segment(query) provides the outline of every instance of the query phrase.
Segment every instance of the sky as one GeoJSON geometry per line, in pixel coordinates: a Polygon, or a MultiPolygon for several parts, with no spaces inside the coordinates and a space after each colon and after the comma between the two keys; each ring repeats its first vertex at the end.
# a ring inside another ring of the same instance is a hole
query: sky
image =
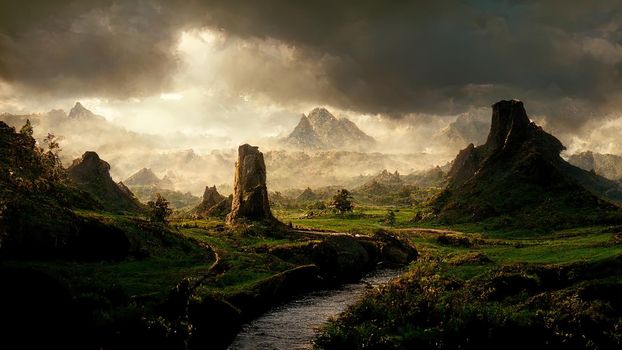
{"type": "Polygon", "coordinates": [[[180,149],[189,146],[182,140],[204,138],[198,148],[227,147],[261,138],[279,138],[293,128],[301,115],[316,106],[326,106],[338,116],[348,116],[392,150],[433,151],[437,145],[424,141],[430,133],[466,113],[480,112],[500,99],[521,98],[531,117],[563,140],[571,152],[589,149],[602,152],[622,153],[622,147],[617,140],[622,127],[622,3],[618,0],[584,1],[475,0],[471,1],[315,1],[157,0],[153,1],[73,0],[20,1],[0,0],[0,112],[17,113],[41,112],[57,108],[68,109],[77,101],[129,130],[180,140],[180,149]]]}

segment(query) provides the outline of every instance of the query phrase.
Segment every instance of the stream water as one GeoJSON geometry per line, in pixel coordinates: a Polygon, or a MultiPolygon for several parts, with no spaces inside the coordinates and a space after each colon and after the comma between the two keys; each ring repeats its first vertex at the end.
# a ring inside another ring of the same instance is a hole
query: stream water
{"type": "Polygon", "coordinates": [[[359,299],[367,289],[380,285],[399,275],[400,271],[384,269],[372,272],[356,283],[347,284],[335,289],[311,292],[303,295],[287,303],[277,307],[244,326],[231,345],[228,350],[257,349],[280,349],[284,350],[305,349],[311,349],[312,341],[319,327],[331,317],[337,315],[359,299]]]}

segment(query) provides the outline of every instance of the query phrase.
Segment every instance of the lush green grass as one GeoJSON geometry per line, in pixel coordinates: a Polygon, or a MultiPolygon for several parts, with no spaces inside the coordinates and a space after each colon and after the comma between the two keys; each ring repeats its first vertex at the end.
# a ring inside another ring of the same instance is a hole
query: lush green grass
{"type": "MultiPolygon", "coordinates": [[[[595,226],[547,232],[543,231],[491,231],[477,225],[467,225],[470,232],[445,234],[428,230],[398,230],[400,236],[412,242],[419,249],[420,257],[401,278],[383,289],[373,292],[350,309],[338,319],[327,324],[317,341],[317,347],[329,349],[371,348],[394,349],[452,347],[461,344],[467,348],[477,348],[484,344],[512,344],[530,346],[547,343],[553,348],[567,343],[586,348],[596,344],[604,348],[622,342],[615,330],[622,319],[619,304],[615,304],[617,290],[622,290],[622,275],[619,268],[622,249],[620,238],[622,227],[595,226]],[[516,335],[510,343],[504,332],[516,335]],[[439,345],[439,338],[445,343],[439,345]]],[[[452,230],[461,228],[453,225],[452,230]]]]}
{"type": "Polygon", "coordinates": [[[276,274],[297,266],[265,253],[266,250],[277,246],[285,247],[304,243],[309,238],[292,236],[284,236],[277,232],[272,232],[264,227],[252,227],[242,230],[222,229],[222,222],[215,220],[193,220],[191,221],[181,221],[174,223],[182,235],[208,244],[215,249],[221,260],[220,264],[217,268],[219,273],[210,275],[196,290],[196,295],[216,295],[224,297],[249,289],[259,282],[276,274]]]}
{"type": "Polygon", "coordinates": [[[87,289],[119,289],[129,296],[139,296],[144,295],[163,296],[184,278],[198,278],[206,273],[215,258],[205,248],[195,244],[176,232],[161,231],[156,228],[147,227],[141,218],[104,212],[82,211],[75,211],[80,216],[97,220],[123,230],[130,241],[130,257],[120,261],[104,261],[92,262],[84,261],[74,262],[65,260],[43,261],[14,261],[2,262],[6,266],[27,267],[47,272],[65,282],[76,291],[87,289]]]}
{"type": "Polygon", "coordinates": [[[393,210],[395,214],[396,223],[394,227],[406,227],[412,224],[408,223],[414,216],[416,209],[411,207],[402,208],[390,207],[355,207],[355,210],[351,213],[344,214],[324,213],[308,218],[306,216],[310,210],[302,209],[281,209],[273,210],[276,217],[284,223],[291,223],[295,227],[311,229],[337,231],[338,232],[370,233],[378,229],[392,228],[384,220],[388,210],[393,210]]]}
{"type": "MultiPolygon", "coordinates": [[[[451,288],[481,280],[489,285],[500,269],[538,267],[549,269],[580,263],[593,264],[614,259],[622,253],[622,247],[613,238],[622,231],[619,227],[596,226],[555,231],[533,230],[504,231],[481,224],[473,224],[445,227],[429,224],[414,224],[410,221],[418,208],[357,207],[353,214],[341,215],[327,213],[309,218],[305,218],[306,210],[274,210],[275,215],[282,221],[298,228],[367,234],[379,229],[391,230],[416,246],[420,254],[420,260],[411,264],[410,271],[405,274],[404,283],[396,290],[389,289],[388,296],[377,295],[364,303],[374,309],[375,317],[401,317],[383,312],[394,307],[382,304],[393,298],[399,298],[401,307],[393,311],[413,312],[414,304],[408,304],[414,300],[423,301],[444,300],[452,304],[454,299],[477,303],[481,310],[491,310],[514,320],[525,315],[530,321],[533,315],[523,309],[515,313],[516,306],[484,302],[467,293],[455,294],[451,288]],[[416,288],[442,288],[440,294],[422,296],[412,294],[409,288],[416,283],[411,277],[415,271],[430,283],[416,288]],[[392,228],[383,221],[389,209],[395,211],[396,223],[392,228]],[[429,228],[465,232],[446,234],[429,228]],[[434,284],[436,280],[443,281],[439,287],[434,284]]],[[[53,261],[15,261],[2,263],[14,267],[29,267],[46,272],[66,282],[79,296],[118,290],[130,297],[146,298],[150,300],[162,300],[183,279],[188,278],[197,283],[192,295],[199,299],[208,296],[227,298],[239,293],[252,291],[262,281],[297,266],[268,253],[273,248],[284,248],[307,244],[313,239],[303,234],[287,233],[278,228],[257,225],[246,228],[229,229],[222,220],[174,220],[166,230],[147,223],[144,218],[92,211],[76,211],[79,216],[100,221],[119,228],[125,232],[131,243],[131,255],[126,259],[119,261],[87,262],[53,261]],[[215,261],[211,248],[221,260],[214,270],[209,270],[215,261]]],[[[393,328],[390,324],[381,329],[364,329],[372,339],[376,335],[396,336],[404,333],[404,339],[418,339],[419,328],[393,328]]],[[[343,336],[348,332],[334,324],[324,336],[335,337],[343,336]]],[[[355,321],[348,319],[341,325],[369,327],[367,317],[355,321]]],[[[455,309],[456,317],[462,317],[466,311],[455,309]]]]}

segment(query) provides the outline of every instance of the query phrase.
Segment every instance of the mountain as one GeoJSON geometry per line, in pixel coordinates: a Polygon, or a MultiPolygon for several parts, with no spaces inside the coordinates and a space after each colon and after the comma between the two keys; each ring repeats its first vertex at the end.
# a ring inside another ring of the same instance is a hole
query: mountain
{"type": "Polygon", "coordinates": [[[167,199],[172,209],[178,209],[195,206],[200,203],[201,199],[189,192],[183,192],[171,189],[174,187],[173,183],[167,175],[162,180],[149,168],[142,168],[124,181],[119,183],[119,185],[124,184],[131,190],[141,202],[145,203],[149,201],[156,200],[158,194],[167,199]]]}
{"type": "Polygon", "coordinates": [[[82,119],[86,120],[97,119],[104,120],[104,118],[93,113],[89,110],[84,107],[80,102],[76,102],[74,106],[70,111],[67,117],[70,119],[82,119]]]}
{"type": "Polygon", "coordinates": [[[594,153],[590,151],[580,153],[571,155],[568,159],[568,162],[578,167],[588,171],[593,171],[597,174],[611,180],[622,180],[622,156],[610,154],[606,154],[594,153]]]}
{"type": "Polygon", "coordinates": [[[309,113],[308,117],[303,115],[294,130],[283,140],[285,144],[301,149],[366,149],[375,144],[374,139],[359,129],[356,124],[349,120],[344,118],[338,119],[324,108],[315,108],[309,113]]]}
{"type": "Polygon", "coordinates": [[[470,112],[461,114],[445,128],[440,133],[452,141],[456,141],[463,144],[467,144],[472,143],[476,145],[480,145],[486,141],[487,132],[490,127],[490,118],[480,113],[470,112]]]}
{"type": "Polygon", "coordinates": [[[147,168],[142,168],[124,181],[125,184],[130,187],[141,186],[151,186],[156,187],[162,189],[169,189],[173,188],[173,184],[168,178],[160,179],[151,169],[147,168]]]}
{"type": "Polygon", "coordinates": [[[296,200],[301,201],[314,201],[318,199],[318,197],[313,191],[310,187],[307,187],[301,194],[296,197],[296,200]]]}
{"type": "Polygon", "coordinates": [[[110,175],[110,165],[106,162],[100,159],[96,152],[88,151],[83,154],[81,158],[75,159],[72,164],[67,170],[69,177],[77,187],[90,194],[100,202],[105,209],[113,211],[142,211],[142,206],[127,187],[122,187],[118,184],[114,182],[110,175]]]}
{"type": "Polygon", "coordinates": [[[316,133],[311,124],[308,117],[303,114],[298,124],[286,139],[286,142],[297,148],[304,149],[320,149],[326,147],[322,141],[317,133],[316,133]]]}
{"type": "Polygon", "coordinates": [[[605,199],[607,195],[605,189],[614,184],[610,181],[565,162],[559,155],[565,146],[557,139],[529,120],[521,100],[499,101],[492,106],[492,122],[486,144],[476,147],[472,143],[458,154],[449,172],[447,188],[431,203],[439,220],[447,222],[466,222],[497,218],[500,225],[519,224],[523,227],[548,227],[571,226],[589,223],[600,224],[620,219],[620,208],[605,199]]]}

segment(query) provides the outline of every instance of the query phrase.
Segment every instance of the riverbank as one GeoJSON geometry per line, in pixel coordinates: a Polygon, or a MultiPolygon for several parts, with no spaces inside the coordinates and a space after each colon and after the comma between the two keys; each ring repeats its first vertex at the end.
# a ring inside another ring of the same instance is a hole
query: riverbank
{"type": "Polygon", "coordinates": [[[195,327],[192,346],[198,348],[203,345],[213,348],[223,348],[229,344],[243,325],[295,296],[306,292],[336,288],[345,283],[355,281],[378,266],[399,267],[406,265],[417,258],[417,251],[407,242],[382,231],[366,236],[320,232],[305,232],[286,230],[277,231],[254,227],[246,227],[243,232],[218,232],[196,223],[191,223],[180,229],[182,233],[187,234],[196,239],[210,242],[222,258],[223,264],[215,268],[215,272],[206,278],[191,293],[193,300],[208,300],[212,309],[221,310],[221,315],[208,310],[203,313],[190,312],[190,320],[195,327]],[[274,273],[255,274],[255,268],[265,273],[267,267],[281,268],[287,266],[291,267],[274,273]],[[198,318],[207,312],[215,322],[198,318]],[[263,259],[261,263],[248,259],[263,259]],[[220,303],[220,307],[214,308],[213,303],[220,303]]]}
{"type": "Polygon", "coordinates": [[[324,326],[316,341],[317,349],[358,349],[363,348],[386,349],[475,349],[491,347],[513,349],[537,348],[556,349],[613,349],[622,346],[619,329],[622,324],[622,305],[618,297],[622,291],[622,228],[617,225],[569,229],[550,233],[485,231],[463,233],[445,230],[407,229],[399,231],[399,236],[417,245],[421,257],[409,271],[385,287],[371,293],[335,320],[324,326]]]}
{"type": "Polygon", "coordinates": [[[403,271],[395,269],[379,269],[371,272],[362,277],[359,281],[345,284],[331,289],[324,289],[299,295],[288,302],[273,308],[256,319],[244,325],[229,348],[229,350],[276,349],[310,349],[318,328],[330,319],[344,311],[366,293],[385,284],[391,279],[396,277],[403,271]]]}
{"type": "Polygon", "coordinates": [[[403,266],[416,258],[417,252],[409,243],[384,233],[368,236],[320,232],[294,231],[284,225],[263,225],[259,223],[232,229],[224,226],[221,220],[181,221],[165,227],[150,224],[142,218],[101,212],[77,211],[77,215],[93,221],[125,238],[129,247],[126,254],[113,259],[90,261],[63,259],[18,260],[5,258],[0,260],[0,273],[5,287],[0,291],[0,297],[4,312],[1,320],[4,329],[16,338],[5,337],[0,343],[13,339],[26,347],[35,347],[42,343],[59,345],[69,349],[147,347],[151,349],[224,349],[229,345],[243,324],[300,294],[314,290],[329,289],[359,278],[366,272],[381,266],[403,266]]]}

